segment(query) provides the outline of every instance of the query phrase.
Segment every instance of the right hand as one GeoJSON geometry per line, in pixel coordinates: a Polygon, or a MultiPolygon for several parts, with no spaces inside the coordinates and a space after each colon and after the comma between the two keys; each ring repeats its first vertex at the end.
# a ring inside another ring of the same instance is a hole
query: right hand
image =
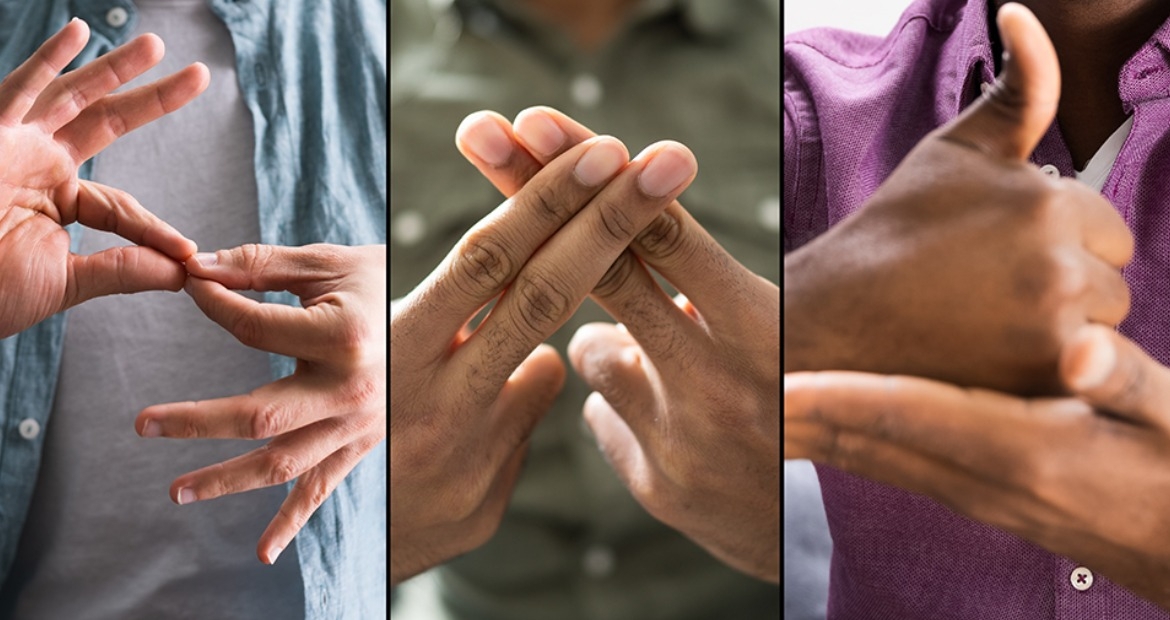
{"type": "Polygon", "coordinates": [[[632,240],[690,184],[698,167],[691,152],[677,143],[656,143],[631,163],[623,144],[610,137],[593,138],[573,148],[543,168],[523,149],[518,149],[509,122],[495,114],[475,114],[464,121],[457,138],[463,154],[511,198],[471,229],[429,278],[392,308],[390,323],[390,497],[391,585],[485,543],[495,532],[521,468],[531,432],[562,388],[566,370],[557,352],[543,342],[565,323],[632,240]],[[467,326],[478,311],[494,300],[496,306],[475,330],[467,326]]]}
{"type": "Polygon", "coordinates": [[[128,193],[77,178],[78,167],[123,134],[184,106],[208,86],[208,70],[199,63],[155,82],[122,93],[108,94],[157,64],[163,56],[163,42],[154,35],[143,35],[74,71],[58,77],[58,73],[84,48],[90,32],[84,22],[75,19],[42,45],[33,56],[0,82],[0,337],[8,337],[56,313],[96,296],[163,289],[180,290],[186,275],[181,262],[195,252],[195,244],[141,206],[128,193]],[[65,225],[74,222],[115,233],[141,246],[114,248],[88,256],[71,255],[65,225]]]}
{"type": "Polygon", "coordinates": [[[1054,120],[1060,93],[1060,73],[1054,48],[1037,19],[1020,5],[1009,4],[1000,9],[998,22],[1006,51],[1003,72],[994,89],[951,123],[931,133],[916,146],[859,212],[785,259],[785,372],[832,369],[915,375],[968,386],[977,386],[1021,394],[1055,394],[1063,391],[1056,368],[1062,346],[1068,336],[1087,321],[1116,326],[1128,312],[1130,294],[1118,270],[1131,258],[1134,243],[1122,219],[1108,202],[1090,188],[1073,180],[1049,178],[1025,160],[1054,120]]]}

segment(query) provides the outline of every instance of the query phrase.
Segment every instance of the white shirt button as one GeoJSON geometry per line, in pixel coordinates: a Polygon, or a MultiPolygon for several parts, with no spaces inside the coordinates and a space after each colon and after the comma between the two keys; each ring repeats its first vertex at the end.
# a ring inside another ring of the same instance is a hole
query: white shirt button
{"type": "Polygon", "coordinates": [[[129,16],[128,11],[122,7],[113,7],[107,12],[105,17],[108,25],[115,28],[120,28],[128,22],[129,16]]]}
{"type": "Polygon", "coordinates": [[[584,554],[582,560],[582,567],[586,575],[595,578],[599,578],[607,576],[613,572],[615,565],[615,560],[613,552],[610,548],[596,545],[589,548],[584,554]]]}
{"type": "Polygon", "coordinates": [[[424,238],[426,231],[426,223],[422,216],[418,212],[412,211],[402,211],[394,220],[392,227],[392,237],[403,246],[413,246],[417,244],[424,238]]]}
{"type": "Polygon", "coordinates": [[[758,208],[758,218],[760,225],[770,232],[779,232],[781,227],[781,207],[779,197],[770,197],[762,202],[758,208]]]}
{"type": "Polygon", "coordinates": [[[1094,578],[1093,573],[1088,569],[1084,567],[1077,567],[1072,572],[1070,576],[1070,581],[1073,587],[1079,591],[1086,591],[1092,586],[1094,578]]]}
{"type": "Polygon", "coordinates": [[[599,80],[594,76],[590,74],[581,74],[574,78],[570,85],[570,93],[573,100],[577,105],[583,108],[594,108],[600,103],[603,97],[603,89],[599,80]]]}
{"type": "Polygon", "coordinates": [[[21,437],[27,440],[31,440],[37,437],[40,431],[40,424],[34,419],[28,418],[21,421],[18,426],[19,433],[21,437]]]}
{"type": "Polygon", "coordinates": [[[1051,164],[1046,164],[1040,167],[1040,171],[1046,175],[1050,177],[1056,178],[1060,177],[1060,173],[1059,169],[1055,166],[1051,164]]]}
{"type": "Polygon", "coordinates": [[[992,83],[985,82],[980,84],[981,94],[986,95],[988,91],[995,85],[992,83]]]}

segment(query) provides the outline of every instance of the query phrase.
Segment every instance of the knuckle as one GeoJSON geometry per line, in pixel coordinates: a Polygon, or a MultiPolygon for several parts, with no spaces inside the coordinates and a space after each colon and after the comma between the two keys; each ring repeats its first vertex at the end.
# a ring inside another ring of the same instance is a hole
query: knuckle
{"type": "Polygon", "coordinates": [[[267,483],[271,485],[283,484],[297,478],[303,471],[299,459],[291,454],[279,450],[269,449],[265,455],[264,460],[265,475],[267,483]]]}
{"type": "Polygon", "coordinates": [[[684,246],[684,237],[682,233],[682,225],[676,218],[665,212],[660,214],[635,238],[634,243],[639,247],[643,249],[648,257],[666,260],[678,255],[684,246]]]}
{"type": "Polygon", "coordinates": [[[597,295],[604,297],[611,297],[624,289],[632,276],[637,265],[636,259],[630,251],[625,250],[610,267],[595,286],[594,291],[597,295]]]}
{"type": "Polygon", "coordinates": [[[104,119],[108,127],[113,134],[117,136],[124,136],[129,130],[128,123],[119,110],[112,106],[102,106],[104,119]]]}
{"type": "Polygon", "coordinates": [[[598,231],[602,238],[609,242],[622,246],[626,245],[635,234],[634,224],[630,217],[622,208],[620,203],[608,200],[600,200],[596,207],[599,223],[598,231]]]}
{"type": "Polygon", "coordinates": [[[264,439],[278,434],[288,421],[290,416],[288,408],[276,401],[265,401],[257,408],[251,419],[248,438],[255,439],[264,439]]]}
{"type": "Polygon", "coordinates": [[[488,232],[476,231],[466,236],[453,267],[455,283],[463,289],[465,293],[475,298],[480,298],[497,292],[507,284],[513,271],[513,261],[505,246],[488,232]]]}
{"type": "Polygon", "coordinates": [[[520,199],[524,206],[522,210],[535,212],[547,220],[555,222],[564,222],[571,218],[572,212],[567,203],[559,194],[555,186],[547,184],[533,186],[529,191],[525,191],[520,199]]]}
{"type": "MultiPolygon", "coordinates": [[[[332,490],[329,481],[322,476],[317,475],[298,482],[305,486],[305,492],[309,505],[314,509],[322,505],[330,495],[332,490]]],[[[312,510],[301,511],[301,518],[297,526],[303,526],[312,510]]]]}
{"type": "Polygon", "coordinates": [[[543,336],[552,332],[554,328],[560,325],[567,316],[570,309],[570,297],[567,291],[567,287],[560,279],[529,270],[517,280],[515,289],[520,301],[516,320],[520,323],[519,327],[529,333],[543,336]]]}

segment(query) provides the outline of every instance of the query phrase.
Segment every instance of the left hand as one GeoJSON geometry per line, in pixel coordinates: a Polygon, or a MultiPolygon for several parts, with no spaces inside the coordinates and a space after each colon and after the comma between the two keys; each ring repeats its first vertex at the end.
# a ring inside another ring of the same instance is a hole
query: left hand
{"type": "Polygon", "coordinates": [[[249,245],[214,253],[215,263],[200,262],[212,256],[201,254],[186,262],[189,275],[186,289],[203,312],[249,347],[297,358],[295,373],[244,395],[205,401],[162,404],[145,408],[136,419],[136,429],[143,437],[268,439],[272,441],[247,454],[180,476],[171,485],[171,498],[180,505],[288,482],[295,478],[297,482],[258,542],[257,553],[261,561],[271,564],[346,475],[386,437],[386,345],[387,339],[386,254],[385,245],[350,247],[319,244],[300,247],[249,245]],[[254,301],[230,290],[289,291],[301,298],[303,309],[254,301]]]}
{"type": "MultiPolygon", "coordinates": [[[[780,504],[779,389],[781,379],[779,342],[780,288],[748,270],[727,253],[676,201],[634,240],[601,280],[591,296],[625,327],[596,323],[579,328],[568,349],[573,367],[596,392],[587,399],[583,414],[612,466],[634,496],[652,516],[677,529],[730,566],[764,580],[780,583],[780,504]],[[653,279],[643,260],[690,298],[674,303],[653,279]]],[[[556,111],[540,107],[521,114],[516,123],[517,138],[541,165],[595,134],[556,111]],[[546,121],[559,129],[561,139],[555,148],[537,148],[537,142],[548,146],[546,121]]],[[[504,190],[507,181],[489,177],[504,190]]]]}
{"type": "Polygon", "coordinates": [[[1010,532],[1082,564],[1170,611],[1170,474],[1170,372],[1129,341],[1103,326],[1084,326],[1076,333],[1062,354],[1060,374],[1076,398],[1021,399],[997,392],[962,388],[923,379],[844,372],[793,373],[784,377],[785,459],[806,458],[931,497],[958,512],[1010,532]]]}

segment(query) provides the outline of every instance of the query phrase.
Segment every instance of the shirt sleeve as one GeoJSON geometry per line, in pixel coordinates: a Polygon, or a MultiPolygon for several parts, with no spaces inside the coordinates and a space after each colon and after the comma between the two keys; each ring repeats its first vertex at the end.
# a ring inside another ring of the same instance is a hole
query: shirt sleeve
{"type": "Polygon", "coordinates": [[[785,254],[797,249],[812,239],[824,228],[823,224],[826,220],[823,179],[821,172],[823,155],[814,105],[811,96],[785,62],[785,76],[783,93],[784,161],[782,208],[783,249],[785,254]]]}

